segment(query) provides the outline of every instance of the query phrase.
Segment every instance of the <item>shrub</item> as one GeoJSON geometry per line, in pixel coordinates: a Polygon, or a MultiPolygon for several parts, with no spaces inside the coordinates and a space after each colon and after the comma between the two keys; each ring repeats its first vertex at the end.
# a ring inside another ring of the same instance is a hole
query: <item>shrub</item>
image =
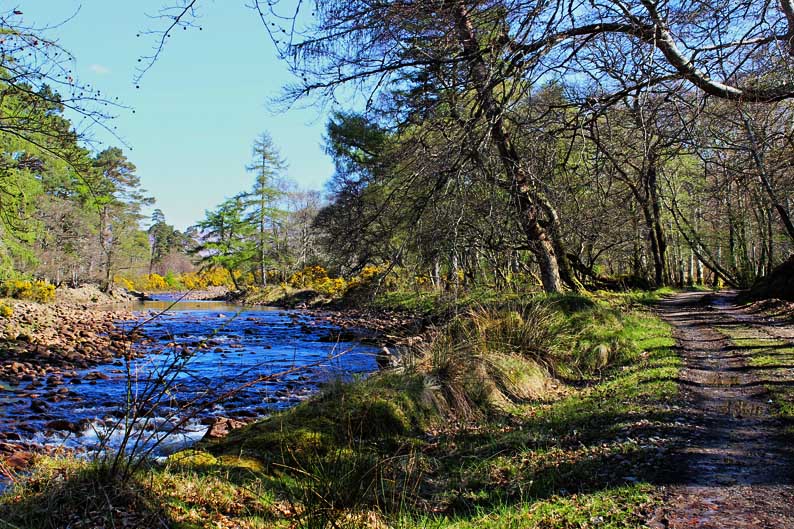
{"type": "Polygon", "coordinates": [[[323,294],[331,296],[339,296],[344,294],[348,287],[348,283],[342,278],[331,278],[323,267],[317,265],[306,267],[302,270],[296,272],[289,278],[288,283],[291,287],[302,289],[311,289],[323,294]]]}
{"type": "Polygon", "coordinates": [[[203,277],[198,274],[194,272],[189,272],[181,276],[180,280],[184,287],[190,290],[194,290],[204,288],[207,286],[205,282],[203,277]]]}
{"type": "Polygon", "coordinates": [[[9,318],[14,315],[13,314],[13,309],[9,306],[5,304],[0,303],[0,317],[9,318]]]}
{"type": "Polygon", "coordinates": [[[202,270],[199,274],[201,280],[204,284],[204,286],[225,286],[230,288],[234,286],[230,273],[226,269],[218,267],[202,270]]]}
{"type": "Polygon", "coordinates": [[[169,286],[164,277],[163,277],[158,274],[150,274],[146,276],[144,281],[142,290],[148,291],[155,290],[165,290],[169,286]]]}
{"type": "Polygon", "coordinates": [[[214,268],[196,272],[188,272],[180,275],[169,270],[164,277],[157,274],[146,275],[133,279],[118,275],[113,278],[115,284],[128,290],[134,290],[153,291],[171,289],[177,290],[181,289],[198,290],[213,286],[221,286],[233,288],[233,284],[229,272],[221,268],[214,268]]]}
{"type": "Polygon", "coordinates": [[[123,288],[129,291],[135,290],[135,285],[133,281],[122,276],[114,276],[114,284],[123,288]]]}
{"type": "Polygon", "coordinates": [[[43,303],[52,302],[55,298],[55,286],[45,281],[37,280],[33,281],[25,280],[11,280],[5,282],[0,285],[0,295],[17,299],[34,301],[43,303]]]}
{"type": "Polygon", "coordinates": [[[320,281],[328,279],[327,271],[321,266],[316,265],[314,266],[310,266],[292,274],[288,281],[289,285],[298,288],[309,288],[314,284],[320,281]]]}
{"type": "Polygon", "coordinates": [[[626,320],[614,307],[579,296],[539,297],[524,305],[512,304],[499,307],[477,307],[451,320],[419,354],[424,371],[428,374],[439,400],[450,414],[462,417],[475,416],[493,407],[500,408],[505,404],[547,398],[554,378],[566,380],[584,380],[601,376],[602,371],[630,360],[635,354],[627,335],[626,320]]]}

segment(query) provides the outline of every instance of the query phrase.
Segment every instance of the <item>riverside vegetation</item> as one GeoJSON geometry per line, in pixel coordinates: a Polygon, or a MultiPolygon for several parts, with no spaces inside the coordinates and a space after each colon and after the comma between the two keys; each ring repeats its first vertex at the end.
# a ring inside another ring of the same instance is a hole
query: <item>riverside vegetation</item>
{"type": "Polygon", "coordinates": [[[2,497],[0,511],[9,527],[55,527],[69,519],[74,527],[93,527],[122,522],[139,527],[585,527],[637,527],[650,508],[656,484],[665,480],[658,461],[672,445],[669,431],[675,420],[676,376],[680,363],[674,352],[669,328],[644,309],[635,296],[606,294],[594,296],[553,296],[494,304],[460,303],[448,324],[431,330],[416,349],[403,355],[399,366],[349,384],[331,384],[309,401],[250,426],[123,477],[110,475],[100,463],[40,458],[33,474],[2,497]]]}
{"type": "MultiPolygon", "coordinates": [[[[178,230],[154,204],[127,149],[95,144],[80,127],[105,128],[122,104],[76,78],[69,53],[58,44],[60,25],[35,28],[18,8],[0,10],[0,294],[0,411],[16,390],[53,400],[69,394],[40,382],[81,379],[76,369],[118,360],[150,337],[120,333],[115,324],[129,313],[99,312],[97,305],[154,291],[256,304],[335,310],[335,322],[378,329],[384,369],[349,382],[329,382],[312,398],[288,410],[269,410],[251,424],[159,461],[120,451],[95,461],[42,454],[0,459],[0,472],[12,482],[0,497],[0,528],[182,527],[387,528],[625,528],[697,525],[733,503],[745,507],[741,518],[793,509],[785,471],[769,477],[753,458],[750,487],[775,479],[774,510],[747,505],[733,489],[717,503],[701,490],[686,489],[698,459],[678,457],[697,440],[733,442],[756,423],[766,434],[739,449],[767,444],[781,454],[777,470],[785,470],[789,456],[775,439],[792,417],[790,336],[736,308],[727,311],[704,292],[726,286],[744,291],[744,299],[794,299],[794,176],[792,102],[794,98],[794,0],[683,1],[366,0],[252,1],[276,54],[294,76],[281,101],[330,107],[323,144],[334,165],[325,193],[298,188],[273,137],[264,131],[252,141],[247,189],[231,189],[192,226],[178,230]],[[749,420],[723,400],[733,395],[760,417],[749,420]]],[[[166,0],[162,16],[152,18],[155,52],[141,62],[137,85],[176,34],[200,29],[201,0],[166,0]]],[[[728,461],[728,479],[705,484],[717,492],[729,489],[740,470],[728,461]]],[[[173,346],[177,365],[209,344],[198,340],[195,350],[173,346]]],[[[6,435],[0,449],[10,452],[19,446],[6,435]]],[[[761,499],[758,487],[744,498],[761,499]]]]}

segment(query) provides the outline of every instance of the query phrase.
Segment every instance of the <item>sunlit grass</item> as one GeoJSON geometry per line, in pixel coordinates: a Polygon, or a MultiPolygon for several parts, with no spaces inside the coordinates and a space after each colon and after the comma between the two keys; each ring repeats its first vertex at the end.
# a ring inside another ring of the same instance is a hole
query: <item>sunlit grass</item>
{"type": "Polygon", "coordinates": [[[652,487],[645,485],[633,485],[590,494],[575,494],[563,497],[557,496],[544,501],[519,504],[504,504],[488,510],[477,510],[472,515],[464,517],[426,516],[399,519],[392,526],[396,529],[551,529],[575,529],[593,527],[608,529],[635,529],[645,524],[640,512],[651,500],[652,487]]]}

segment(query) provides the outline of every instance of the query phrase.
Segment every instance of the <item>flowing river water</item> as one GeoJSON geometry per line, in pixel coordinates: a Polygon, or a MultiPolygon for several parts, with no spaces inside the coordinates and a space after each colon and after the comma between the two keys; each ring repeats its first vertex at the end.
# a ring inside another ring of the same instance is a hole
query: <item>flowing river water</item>
{"type": "Polygon", "coordinates": [[[325,320],[309,313],[261,307],[245,307],[210,301],[175,302],[164,295],[160,300],[143,303],[134,309],[142,312],[140,319],[119,324],[125,327],[141,326],[147,338],[136,346],[140,355],[131,361],[118,360],[113,363],[71,373],[57,389],[62,398],[49,399],[45,407],[37,409],[36,403],[48,389],[47,385],[10,388],[0,392],[0,428],[9,442],[48,449],[62,447],[84,453],[117,448],[126,441],[126,447],[149,447],[152,455],[164,455],[188,446],[204,436],[213,420],[218,417],[252,420],[293,405],[317,391],[322,384],[334,380],[366,375],[377,369],[377,347],[362,343],[325,320]]]}

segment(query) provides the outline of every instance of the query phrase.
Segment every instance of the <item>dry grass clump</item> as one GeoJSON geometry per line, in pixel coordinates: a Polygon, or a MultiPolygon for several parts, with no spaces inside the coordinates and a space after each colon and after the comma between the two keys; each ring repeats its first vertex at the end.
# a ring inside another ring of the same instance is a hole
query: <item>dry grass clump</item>
{"type": "Polygon", "coordinates": [[[436,391],[436,396],[424,400],[434,403],[442,415],[452,415],[465,419],[471,419],[493,408],[501,408],[512,402],[541,399],[547,394],[550,386],[556,385],[553,376],[557,363],[555,350],[565,326],[564,319],[548,305],[532,304],[523,307],[493,308],[479,306],[454,319],[420,352],[417,368],[425,373],[429,390],[436,391]]]}
{"type": "Polygon", "coordinates": [[[540,297],[522,305],[512,304],[505,306],[477,306],[456,317],[443,328],[437,331],[434,338],[417,353],[415,368],[426,375],[428,388],[435,391],[435,397],[423,399],[433,403],[441,414],[467,419],[520,402],[549,400],[558,396],[565,382],[593,379],[631,353],[622,316],[610,307],[580,296],[540,297]]]}
{"type": "Polygon", "coordinates": [[[100,527],[135,527],[170,528],[166,514],[145,488],[135,480],[121,480],[107,473],[102,466],[72,459],[60,460],[50,460],[43,458],[39,462],[29,478],[19,483],[0,498],[0,528],[55,529],[66,527],[77,529],[92,529],[100,527]]]}

